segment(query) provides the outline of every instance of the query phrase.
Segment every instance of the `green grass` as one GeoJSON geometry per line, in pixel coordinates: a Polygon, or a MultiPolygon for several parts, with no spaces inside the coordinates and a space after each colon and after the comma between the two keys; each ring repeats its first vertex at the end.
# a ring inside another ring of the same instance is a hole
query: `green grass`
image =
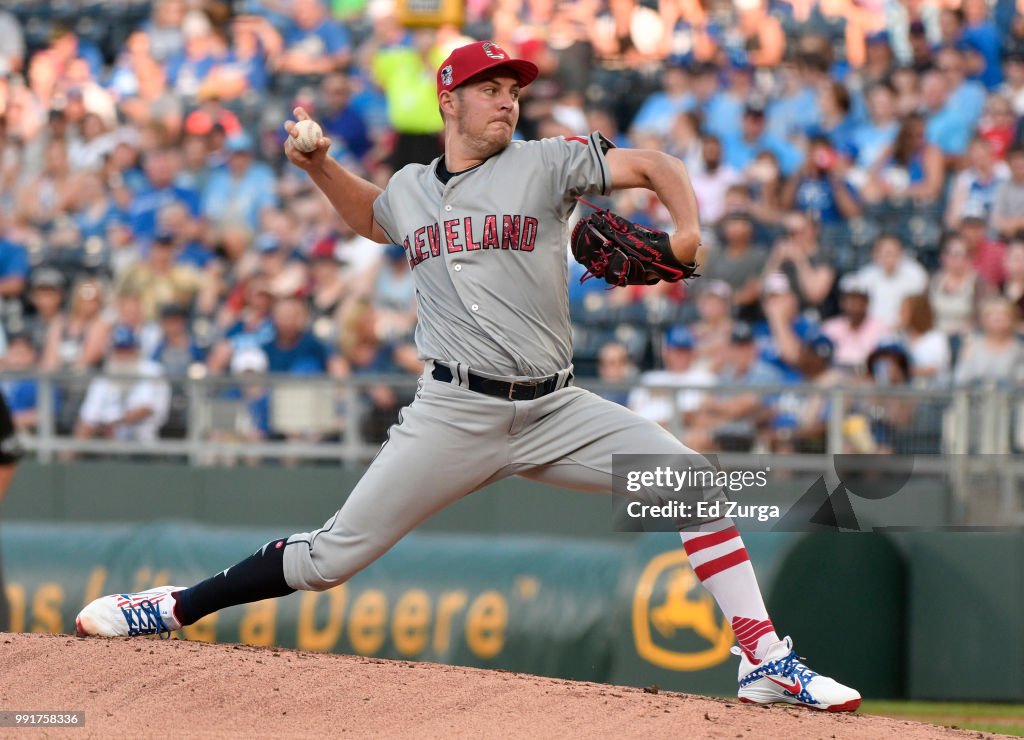
{"type": "Polygon", "coordinates": [[[1024,737],[1024,705],[945,702],[899,701],[865,701],[860,708],[860,713],[920,721],[978,731],[1024,737]]]}

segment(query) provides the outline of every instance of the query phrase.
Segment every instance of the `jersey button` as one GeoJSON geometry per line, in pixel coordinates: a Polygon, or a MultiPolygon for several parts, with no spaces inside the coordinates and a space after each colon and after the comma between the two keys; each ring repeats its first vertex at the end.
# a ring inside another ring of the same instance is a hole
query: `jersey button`
{"type": "Polygon", "coordinates": [[[449,212],[452,210],[452,206],[450,204],[445,206],[445,211],[449,212]]]}
{"type": "Polygon", "coordinates": [[[480,309],[479,308],[478,304],[472,304],[471,309],[472,311],[476,312],[480,309]]]}
{"type": "Polygon", "coordinates": [[[458,264],[454,266],[454,270],[457,272],[461,271],[462,267],[460,264],[458,264]]]}

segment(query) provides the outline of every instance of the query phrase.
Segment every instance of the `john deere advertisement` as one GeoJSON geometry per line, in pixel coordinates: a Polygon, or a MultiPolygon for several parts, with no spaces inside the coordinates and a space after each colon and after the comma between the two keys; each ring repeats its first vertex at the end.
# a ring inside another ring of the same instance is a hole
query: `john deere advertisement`
{"type": "MultiPolygon", "coordinates": [[[[728,695],[735,690],[736,659],[728,651],[735,641],[730,627],[694,574],[674,533],[655,533],[594,541],[566,538],[431,533],[410,535],[385,556],[342,586],[323,593],[307,592],[224,610],[182,630],[185,639],[253,644],[507,669],[544,675],[728,695]]],[[[967,665],[992,639],[984,624],[1013,621],[1024,604],[1024,587],[992,594],[984,576],[988,562],[1022,556],[1024,537],[1018,534],[954,535],[916,533],[899,541],[878,535],[752,533],[745,539],[779,632],[797,636],[805,649],[832,661],[820,670],[859,679],[880,659],[906,668],[887,684],[872,683],[880,697],[967,698],[963,686],[937,678],[957,671],[935,670],[937,662],[967,665]],[[953,561],[937,555],[952,548],[962,556],[953,561]],[[949,624],[956,624],[960,640],[947,639],[949,624]],[[941,564],[957,567],[954,579],[941,564]],[[962,538],[974,536],[977,540],[965,548],[962,538]],[[847,636],[836,647],[834,634],[847,636]],[[922,606],[941,602],[942,610],[922,606]],[[833,643],[831,652],[816,648],[833,643]]],[[[105,593],[138,591],[154,585],[189,585],[231,565],[282,532],[258,529],[218,529],[179,524],[87,526],[21,523],[5,525],[0,536],[14,631],[74,632],[74,617],[84,604],[105,593]]],[[[1024,697],[1024,661],[1016,659],[978,679],[977,695],[1018,701],[1024,697]]],[[[1017,643],[998,646],[1019,658],[1024,654],[1023,635],[1017,643]]]]}

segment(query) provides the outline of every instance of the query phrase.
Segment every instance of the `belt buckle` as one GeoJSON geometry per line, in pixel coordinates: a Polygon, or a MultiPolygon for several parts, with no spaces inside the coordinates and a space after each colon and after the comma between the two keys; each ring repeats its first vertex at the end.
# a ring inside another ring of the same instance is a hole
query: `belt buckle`
{"type": "Polygon", "coordinates": [[[530,399],[523,399],[526,400],[535,400],[537,397],[536,392],[536,388],[543,385],[544,381],[536,382],[521,382],[511,381],[509,385],[508,400],[513,401],[518,399],[513,398],[514,390],[517,385],[534,389],[534,396],[530,399]]]}
{"type": "Polygon", "coordinates": [[[509,385],[509,400],[512,401],[517,400],[511,396],[515,393],[515,387],[518,386],[522,388],[530,388],[534,389],[534,397],[530,398],[525,398],[522,400],[528,400],[532,401],[537,399],[537,387],[542,384],[538,383],[528,383],[512,381],[509,385]]]}

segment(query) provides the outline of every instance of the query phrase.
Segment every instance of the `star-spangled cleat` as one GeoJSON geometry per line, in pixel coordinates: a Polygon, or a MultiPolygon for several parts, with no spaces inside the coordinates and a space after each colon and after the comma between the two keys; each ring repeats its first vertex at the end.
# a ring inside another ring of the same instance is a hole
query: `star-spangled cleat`
{"type": "Polygon", "coordinates": [[[76,631],[79,636],[120,637],[131,637],[157,634],[162,638],[169,637],[171,633],[182,626],[174,614],[175,599],[172,594],[185,588],[177,586],[165,586],[137,593],[107,595],[94,600],[81,611],[76,618],[76,631]]]}
{"type": "Polygon", "coordinates": [[[768,648],[762,660],[756,664],[752,663],[739,648],[733,647],[733,652],[741,656],[739,672],[739,686],[738,697],[741,702],[760,704],[783,703],[800,705],[819,710],[833,712],[851,712],[856,710],[861,702],[861,696],[857,691],[830,678],[816,673],[805,665],[793,650],[791,638],[787,637],[768,648]]]}

